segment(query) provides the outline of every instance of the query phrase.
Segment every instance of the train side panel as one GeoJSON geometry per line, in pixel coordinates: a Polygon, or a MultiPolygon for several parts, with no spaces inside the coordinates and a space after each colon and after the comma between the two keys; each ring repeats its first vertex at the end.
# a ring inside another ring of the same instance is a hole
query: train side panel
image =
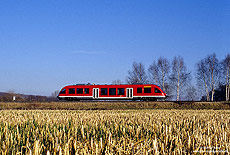
{"type": "Polygon", "coordinates": [[[144,100],[155,100],[159,98],[165,98],[166,94],[157,86],[152,84],[147,84],[143,85],[74,85],[66,86],[62,88],[58,96],[59,99],[74,100],[103,100],[123,99],[144,100]]]}

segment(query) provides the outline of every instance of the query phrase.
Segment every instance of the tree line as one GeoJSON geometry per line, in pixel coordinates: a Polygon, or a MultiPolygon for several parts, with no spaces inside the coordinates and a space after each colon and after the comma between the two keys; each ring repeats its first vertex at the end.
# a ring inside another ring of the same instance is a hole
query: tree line
{"type": "Polygon", "coordinates": [[[172,61],[164,57],[160,57],[157,61],[153,61],[151,65],[146,70],[144,64],[141,62],[133,62],[131,70],[129,70],[126,78],[126,82],[130,84],[139,83],[153,83],[161,87],[164,92],[168,95],[168,100],[177,100],[175,101],[184,100],[204,100],[208,101],[223,100],[229,101],[230,97],[230,56],[228,53],[223,60],[218,60],[215,53],[213,53],[201,59],[196,63],[194,77],[192,74],[187,68],[185,63],[183,57],[179,56],[175,56],[172,61]],[[195,78],[196,84],[191,83],[192,78],[195,78]]]}
{"type": "Polygon", "coordinates": [[[8,91],[10,92],[0,93],[0,102],[47,102],[58,101],[57,97],[56,97],[59,91],[56,91],[51,94],[51,96],[47,96],[33,95],[27,95],[15,93],[14,91],[8,91]]]}

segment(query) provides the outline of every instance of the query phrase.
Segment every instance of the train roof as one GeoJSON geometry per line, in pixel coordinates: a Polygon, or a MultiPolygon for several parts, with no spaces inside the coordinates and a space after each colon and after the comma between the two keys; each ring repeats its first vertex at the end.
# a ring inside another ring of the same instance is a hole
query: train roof
{"type": "Polygon", "coordinates": [[[72,84],[75,85],[151,85],[149,84],[154,85],[156,84],[150,83],[140,83],[126,84],[98,84],[92,83],[88,83],[86,84],[72,84]]]}
{"type": "Polygon", "coordinates": [[[152,85],[160,87],[158,85],[151,83],[140,83],[126,84],[98,84],[92,83],[82,84],[78,83],[80,84],[65,85],[68,86],[93,86],[97,85],[99,86],[108,85],[106,86],[114,85],[118,85],[116,86],[122,85],[120,86],[125,85],[152,85]]]}

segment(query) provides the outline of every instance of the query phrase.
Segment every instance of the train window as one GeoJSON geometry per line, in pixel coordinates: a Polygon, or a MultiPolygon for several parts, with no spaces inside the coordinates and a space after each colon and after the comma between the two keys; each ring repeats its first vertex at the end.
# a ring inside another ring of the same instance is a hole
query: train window
{"type": "Polygon", "coordinates": [[[161,91],[157,88],[155,88],[155,93],[161,93],[161,91]]]}
{"type": "Polygon", "coordinates": [[[124,88],[118,88],[117,96],[118,95],[124,95],[124,88]]]}
{"type": "Polygon", "coordinates": [[[83,88],[77,88],[77,94],[83,94],[83,88]]]}
{"type": "Polygon", "coordinates": [[[151,88],[144,88],[144,93],[151,93],[151,88]]]}
{"type": "Polygon", "coordinates": [[[75,94],[75,88],[69,88],[69,94],[75,94]]]}
{"type": "Polygon", "coordinates": [[[142,88],[137,88],[137,93],[142,93],[142,88]]]}
{"type": "Polygon", "coordinates": [[[85,88],[84,91],[85,94],[89,94],[89,88],[85,88]]]}
{"type": "Polygon", "coordinates": [[[109,95],[116,95],[116,88],[109,88],[109,95]]]}
{"type": "Polygon", "coordinates": [[[107,95],[107,88],[101,88],[101,95],[107,95]]]}
{"type": "Polygon", "coordinates": [[[62,89],[60,93],[61,94],[66,94],[66,89],[62,89]]]}

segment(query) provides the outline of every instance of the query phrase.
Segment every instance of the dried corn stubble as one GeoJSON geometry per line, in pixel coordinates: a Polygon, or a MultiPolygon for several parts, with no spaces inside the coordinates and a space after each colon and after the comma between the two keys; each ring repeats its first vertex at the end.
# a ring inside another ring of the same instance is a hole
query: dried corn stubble
{"type": "Polygon", "coordinates": [[[99,111],[76,111],[42,110],[26,111],[8,110],[6,111],[0,111],[0,150],[1,154],[54,154],[58,155],[65,154],[151,154],[182,154],[200,152],[228,152],[230,132],[229,126],[230,120],[230,111],[198,110],[151,110],[99,111]]]}

